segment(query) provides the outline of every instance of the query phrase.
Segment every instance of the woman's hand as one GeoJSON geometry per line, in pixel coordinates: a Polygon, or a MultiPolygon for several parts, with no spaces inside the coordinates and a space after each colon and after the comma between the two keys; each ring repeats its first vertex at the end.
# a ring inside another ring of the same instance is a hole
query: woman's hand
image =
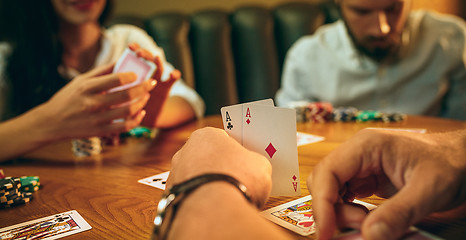
{"type": "Polygon", "coordinates": [[[169,92],[173,84],[181,77],[181,72],[175,69],[171,72],[168,79],[162,80],[162,76],[164,71],[164,67],[162,59],[158,56],[153,56],[148,50],[141,48],[137,43],[133,43],[128,46],[132,51],[136,52],[137,56],[144,58],[149,61],[154,62],[157,68],[152,77],[153,79],[157,81],[157,86],[150,93],[150,97],[146,106],[144,109],[146,111],[146,115],[142,121],[142,125],[150,127],[156,126],[158,118],[159,118],[162,108],[168,97],[169,92]]]}
{"type": "Polygon", "coordinates": [[[156,85],[156,81],[148,81],[127,89],[115,92],[107,92],[111,89],[135,81],[137,77],[134,73],[112,73],[113,65],[107,65],[90,71],[77,77],[59,91],[47,102],[33,110],[36,115],[37,121],[42,121],[46,126],[44,129],[49,135],[56,139],[96,136],[115,134],[126,131],[138,126],[145,114],[143,108],[146,104],[149,98],[149,93],[156,85]]]}

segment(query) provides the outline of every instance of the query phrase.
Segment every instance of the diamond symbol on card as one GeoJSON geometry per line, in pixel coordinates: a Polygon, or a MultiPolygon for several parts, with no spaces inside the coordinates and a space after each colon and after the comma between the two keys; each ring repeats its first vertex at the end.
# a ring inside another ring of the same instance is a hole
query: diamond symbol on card
{"type": "Polygon", "coordinates": [[[295,175],[291,178],[295,181],[296,181],[297,177],[295,175]]]}
{"type": "Polygon", "coordinates": [[[246,121],[247,124],[250,124],[251,121],[248,119],[246,121]]]}
{"type": "Polygon", "coordinates": [[[277,151],[272,144],[273,143],[269,143],[269,144],[265,150],[268,154],[270,157],[271,159],[273,156],[276,152],[277,151]]]}

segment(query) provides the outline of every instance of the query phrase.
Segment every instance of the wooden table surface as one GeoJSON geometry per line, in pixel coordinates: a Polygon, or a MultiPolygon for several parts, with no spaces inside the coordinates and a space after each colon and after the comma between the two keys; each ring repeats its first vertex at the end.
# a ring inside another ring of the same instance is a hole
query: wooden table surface
{"type": "MultiPolygon", "coordinates": [[[[140,179],[170,170],[171,156],[182,146],[194,130],[205,126],[222,127],[221,116],[210,116],[198,121],[192,122],[175,129],[160,131],[155,140],[141,139],[130,139],[118,146],[105,147],[101,155],[92,158],[78,159],[72,155],[70,141],[59,142],[39,149],[27,155],[23,159],[0,164],[7,176],[17,176],[32,175],[40,177],[41,189],[35,193],[32,201],[24,205],[0,210],[0,228],[71,210],[77,210],[92,227],[91,230],[73,235],[67,239],[149,239],[156,211],[156,205],[163,191],[136,182],[140,179]]],[[[303,197],[309,194],[306,185],[306,178],[316,164],[333,149],[362,129],[368,127],[411,128],[426,128],[428,133],[449,131],[466,128],[466,122],[427,117],[409,116],[407,120],[399,123],[352,123],[298,124],[298,131],[305,132],[325,137],[324,141],[298,147],[300,167],[300,181],[303,197]]],[[[430,217],[419,226],[448,239],[466,239],[466,214],[456,212],[446,216],[430,217]]],[[[298,197],[271,197],[264,208],[269,208],[297,198],[298,197]]],[[[384,201],[374,196],[363,200],[379,205],[384,201]]],[[[304,238],[296,234],[296,239],[315,239],[313,235],[304,238]]]]}

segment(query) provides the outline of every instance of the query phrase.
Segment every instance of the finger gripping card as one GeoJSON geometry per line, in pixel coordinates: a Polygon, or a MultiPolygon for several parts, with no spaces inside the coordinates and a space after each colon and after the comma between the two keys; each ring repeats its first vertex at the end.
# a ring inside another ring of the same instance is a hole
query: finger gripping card
{"type": "Polygon", "coordinates": [[[145,59],[137,56],[137,54],[129,49],[126,49],[122,55],[116,63],[112,73],[129,72],[134,72],[137,76],[137,80],[131,83],[114,88],[109,91],[111,92],[120,91],[137,85],[151,78],[154,73],[156,69],[156,65],[152,62],[145,59]]]}

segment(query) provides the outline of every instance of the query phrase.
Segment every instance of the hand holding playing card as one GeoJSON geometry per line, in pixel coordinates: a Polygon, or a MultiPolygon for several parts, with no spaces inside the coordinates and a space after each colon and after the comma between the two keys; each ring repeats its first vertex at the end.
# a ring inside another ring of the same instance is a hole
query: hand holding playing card
{"type": "Polygon", "coordinates": [[[143,120],[141,125],[149,127],[155,127],[157,122],[158,117],[163,106],[168,96],[169,91],[176,80],[180,79],[181,73],[177,70],[172,71],[167,79],[162,80],[164,68],[162,60],[159,55],[154,57],[149,51],[142,48],[136,43],[129,44],[130,49],[136,53],[138,57],[141,57],[147,60],[155,63],[156,69],[151,78],[157,80],[157,86],[151,91],[149,100],[147,104],[144,109],[146,111],[146,115],[143,120]]]}
{"type": "Polygon", "coordinates": [[[361,226],[361,232],[365,239],[397,239],[403,235],[409,227],[433,212],[449,210],[463,203],[466,199],[466,194],[458,194],[464,192],[465,186],[460,186],[465,180],[466,165],[464,161],[466,154],[463,146],[466,132],[447,134],[425,134],[380,130],[366,130],[361,131],[348,141],[331,153],[314,168],[313,174],[308,178],[308,185],[314,200],[314,211],[319,239],[330,239],[337,226],[337,221],[356,217],[353,211],[350,215],[347,206],[339,210],[334,206],[357,197],[365,197],[375,194],[381,197],[391,197],[375,210],[369,213],[366,218],[364,213],[358,215],[363,216],[354,223],[361,226]]]}
{"type": "Polygon", "coordinates": [[[231,138],[222,130],[214,128],[205,128],[196,131],[192,134],[187,142],[174,156],[172,160],[172,168],[167,183],[167,188],[175,184],[205,173],[221,173],[229,175],[235,178],[245,185],[250,193],[253,201],[261,206],[264,204],[268,197],[271,187],[271,165],[265,157],[244,148],[237,142],[231,138]]]}
{"type": "Polygon", "coordinates": [[[298,155],[297,156],[296,122],[296,114],[294,109],[274,107],[273,99],[263,100],[223,107],[221,109],[222,118],[225,131],[233,138],[246,148],[261,154],[269,160],[273,167],[271,196],[296,196],[300,195],[298,155]]]}
{"type": "Polygon", "coordinates": [[[132,73],[112,73],[113,65],[106,65],[108,66],[99,67],[77,77],[55,94],[50,100],[31,111],[34,120],[41,132],[49,133],[45,135],[52,137],[49,141],[67,138],[74,138],[118,134],[138,126],[145,114],[144,107],[149,98],[149,92],[154,88],[155,82],[151,81],[147,81],[130,88],[115,92],[109,92],[110,89],[136,81],[136,75],[132,73]],[[125,119],[125,121],[114,122],[115,119],[125,119]]]}

